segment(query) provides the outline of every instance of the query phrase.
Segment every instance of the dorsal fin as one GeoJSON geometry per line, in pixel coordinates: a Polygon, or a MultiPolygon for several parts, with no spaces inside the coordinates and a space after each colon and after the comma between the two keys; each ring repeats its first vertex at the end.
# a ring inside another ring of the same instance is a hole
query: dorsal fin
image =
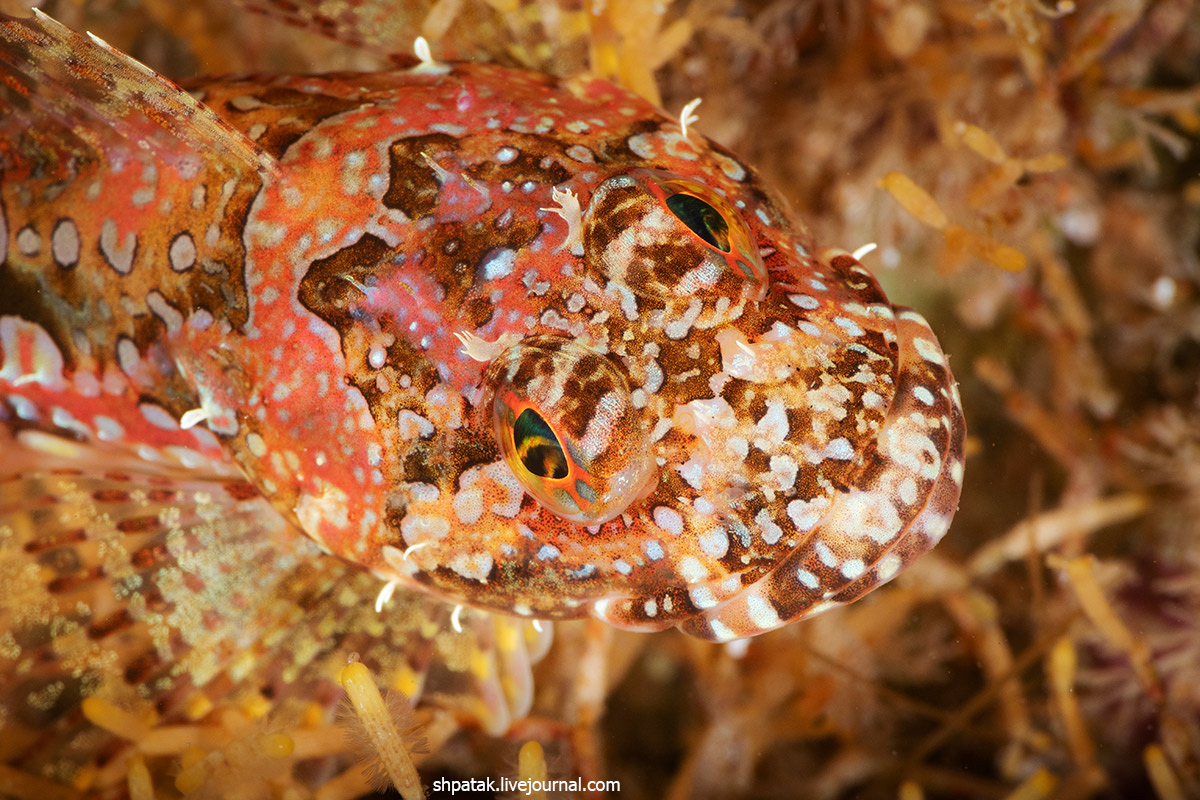
{"type": "Polygon", "coordinates": [[[182,173],[198,174],[201,165],[219,162],[222,171],[270,173],[278,169],[273,159],[252,141],[178,86],[91,34],[85,36],[70,30],[35,8],[31,19],[0,15],[0,103],[6,110],[0,117],[0,169],[20,175],[25,170],[65,177],[71,174],[76,160],[111,161],[150,157],[157,163],[169,163],[182,173]]]}

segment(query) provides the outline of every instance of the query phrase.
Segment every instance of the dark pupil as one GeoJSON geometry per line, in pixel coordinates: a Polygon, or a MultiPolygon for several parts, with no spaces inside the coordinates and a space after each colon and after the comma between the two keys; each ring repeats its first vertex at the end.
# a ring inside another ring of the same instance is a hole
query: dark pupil
{"type": "Polygon", "coordinates": [[[525,409],[516,420],[513,430],[514,441],[518,455],[527,470],[534,475],[544,478],[561,479],[566,477],[568,473],[567,458],[553,431],[546,421],[532,409],[525,409]]]}
{"type": "Polygon", "coordinates": [[[666,198],[666,204],[673,214],[698,236],[711,246],[729,253],[728,226],[721,214],[709,204],[694,196],[680,193],[666,198]]]}

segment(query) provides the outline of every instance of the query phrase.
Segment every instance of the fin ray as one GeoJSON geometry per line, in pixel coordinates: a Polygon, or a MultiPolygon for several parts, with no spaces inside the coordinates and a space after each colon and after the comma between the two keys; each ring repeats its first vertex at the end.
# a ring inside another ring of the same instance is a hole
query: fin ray
{"type": "Polygon", "coordinates": [[[82,700],[94,696],[134,714],[153,714],[165,724],[195,722],[185,712],[199,694],[214,711],[256,696],[332,700],[337,672],[353,653],[387,685],[459,710],[495,734],[528,710],[531,694],[530,667],[542,654],[548,633],[531,639],[527,622],[474,611],[462,615],[462,633],[451,629],[451,606],[416,592],[398,590],[381,615],[373,607],[380,580],[320,551],[314,543],[296,532],[239,478],[170,472],[129,458],[103,466],[94,446],[69,443],[59,448],[32,449],[0,428],[5,465],[0,473],[0,665],[0,762],[66,781],[82,766],[98,764],[130,744],[97,729],[83,715],[82,700]]]}
{"type": "Polygon", "coordinates": [[[256,144],[178,86],[94,36],[78,34],[34,8],[32,18],[18,18],[0,14],[0,101],[11,109],[0,121],[0,168],[11,171],[35,164],[54,167],[62,177],[70,174],[73,159],[115,160],[151,156],[156,160],[172,164],[180,171],[195,171],[201,163],[221,162],[239,172],[252,171],[267,173],[278,170],[274,160],[256,144]]]}

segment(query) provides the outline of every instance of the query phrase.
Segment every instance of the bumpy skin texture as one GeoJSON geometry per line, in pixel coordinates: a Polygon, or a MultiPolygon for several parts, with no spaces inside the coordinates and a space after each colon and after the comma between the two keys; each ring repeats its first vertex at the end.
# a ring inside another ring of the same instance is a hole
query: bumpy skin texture
{"type": "MultiPolygon", "coordinates": [[[[96,75],[65,68],[57,79],[87,101],[23,105],[19,85],[5,96],[31,120],[94,124],[82,143],[16,123],[4,125],[0,221],[0,387],[6,426],[37,428],[211,471],[232,462],[283,517],[324,549],[391,581],[458,603],[536,618],[596,616],[622,627],[649,630],[674,626],[711,641],[757,634],[863,595],[941,540],[955,509],[962,481],[963,420],[954,381],[932,331],[916,312],[891,306],[870,274],[845,252],[818,255],[811,237],[746,165],[636,97],[601,81],[555,79],[478,64],[429,64],[395,72],[227,81],[195,89],[200,106],[124,66],[96,75]],[[546,482],[551,463],[505,456],[503,438],[526,407],[548,423],[571,473],[557,489],[546,482]],[[607,491],[590,525],[568,520],[526,490],[533,483],[577,506],[607,491]],[[701,201],[720,218],[688,216],[666,200],[682,193],[701,201]],[[78,92],[89,80],[129,106],[78,92]]],[[[96,47],[36,23],[4,22],[5,55],[51,73],[52,49],[96,47]]]]}

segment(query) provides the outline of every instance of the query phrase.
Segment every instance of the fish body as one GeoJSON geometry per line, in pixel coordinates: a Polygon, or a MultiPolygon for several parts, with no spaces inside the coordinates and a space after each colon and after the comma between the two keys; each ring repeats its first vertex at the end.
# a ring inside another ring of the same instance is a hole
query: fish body
{"type": "MultiPolygon", "coordinates": [[[[380,73],[233,79],[194,86],[189,96],[113,50],[41,18],[0,24],[9,113],[0,129],[0,420],[9,452],[9,527],[36,497],[55,502],[38,464],[72,459],[80,481],[126,480],[145,498],[157,475],[210,482],[188,494],[217,537],[273,542],[269,552],[370,585],[394,584],[452,603],[535,620],[592,616],[635,630],[680,629],[715,642],[757,634],[861,596],[889,579],[945,535],[961,489],[964,427],[957,390],[935,336],[918,313],[891,305],[872,276],[847,252],[819,252],[808,232],[745,163],[645,101],[602,80],[555,78],[487,65],[431,62],[380,73]]],[[[281,585],[265,579],[246,602],[277,602],[281,585]]],[[[155,506],[143,531],[160,530],[170,498],[155,506]]],[[[46,549],[79,547],[67,538],[46,549]]]]}

